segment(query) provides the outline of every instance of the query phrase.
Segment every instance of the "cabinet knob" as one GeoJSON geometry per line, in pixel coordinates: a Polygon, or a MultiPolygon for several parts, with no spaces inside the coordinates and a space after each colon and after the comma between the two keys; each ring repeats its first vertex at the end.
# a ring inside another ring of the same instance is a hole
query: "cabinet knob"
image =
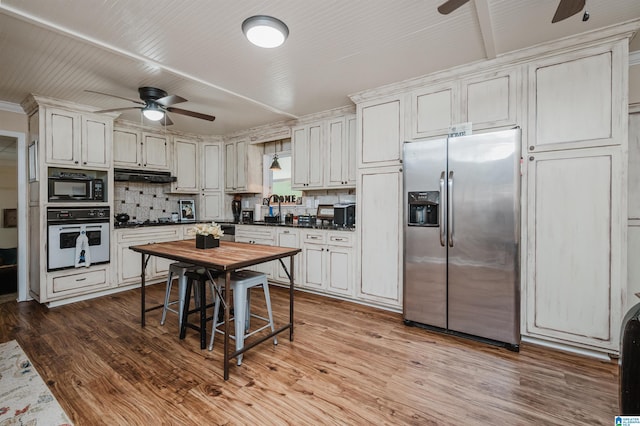
{"type": "Polygon", "coordinates": [[[78,164],[79,162],[78,161],[74,161],[74,164],[78,164]]]}
{"type": "Polygon", "coordinates": [[[529,159],[529,161],[534,161],[535,157],[534,156],[530,156],[529,159]]]}
{"type": "Polygon", "coordinates": [[[535,146],[529,146],[529,150],[532,151],[536,150],[535,149],[535,146]]]}

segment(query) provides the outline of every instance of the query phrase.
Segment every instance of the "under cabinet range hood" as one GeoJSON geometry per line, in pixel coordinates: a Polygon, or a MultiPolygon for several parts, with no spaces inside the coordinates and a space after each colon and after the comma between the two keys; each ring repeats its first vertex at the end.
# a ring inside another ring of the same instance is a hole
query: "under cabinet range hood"
{"type": "Polygon", "coordinates": [[[170,172],[150,171],[144,171],[132,169],[114,169],[114,181],[119,182],[131,182],[156,183],[160,184],[174,182],[178,179],[174,176],[171,176],[170,172]]]}

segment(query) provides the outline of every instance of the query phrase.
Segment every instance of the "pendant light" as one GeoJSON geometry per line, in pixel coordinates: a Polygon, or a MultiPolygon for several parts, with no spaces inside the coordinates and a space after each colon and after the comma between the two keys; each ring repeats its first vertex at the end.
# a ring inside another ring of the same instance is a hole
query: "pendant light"
{"type": "Polygon", "coordinates": [[[288,27],[283,22],[276,18],[269,16],[261,15],[257,15],[246,19],[242,24],[242,31],[250,42],[257,46],[265,48],[274,48],[282,45],[288,36],[289,32],[288,27]]]}
{"type": "Polygon", "coordinates": [[[279,164],[278,159],[278,155],[276,154],[274,154],[272,163],[270,167],[270,170],[281,170],[281,166],[279,164]]]}

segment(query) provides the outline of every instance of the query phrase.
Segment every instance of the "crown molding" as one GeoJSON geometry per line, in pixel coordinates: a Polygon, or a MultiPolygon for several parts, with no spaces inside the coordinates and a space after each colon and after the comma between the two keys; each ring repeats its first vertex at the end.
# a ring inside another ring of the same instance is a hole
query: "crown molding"
{"type": "Polygon", "coordinates": [[[25,114],[25,112],[22,107],[18,104],[11,103],[2,101],[0,101],[0,110],[10,112],[25,114]]]}

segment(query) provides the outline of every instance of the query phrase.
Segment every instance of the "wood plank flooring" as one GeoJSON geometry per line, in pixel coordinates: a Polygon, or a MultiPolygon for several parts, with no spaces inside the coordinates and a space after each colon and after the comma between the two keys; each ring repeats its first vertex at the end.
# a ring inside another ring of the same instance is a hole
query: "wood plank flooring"
{"type": "MultiPolygon", "coordinates": [[[[214,351],[200,350],[197,333],[189,329],[185,340],[179,341],[177,315],[169,313],[165,326],[159,326],[160,310],[149,313],[144,330],[139,325],[139,289],[51,309],[33,302],[22,303],[10,302],[0,305],[0,343],[16,338],[75,425],[199,425],[203,424],[386,425],[568,425],[610,425],[618,411],[618,368],[616,362],[603,362],[523,343],[520,353],[403,325],[401,315],[342,301],[297,292],[294,342],[288,341],[288,334],[280,334],[278,346],[265,342],[245,354],[242,366],[232,366],[227,383],[222,378],[222,338],[218,336],[214,351]]],[[[284,323],[289,310],[286,291],[273,286],[271,294],[277,325],[284,323]]],[[[147,301],[159,302],[163,299],[164,285],[148,286],[147,301]]],[[[261,295],[254,294],[251,302],[260,310],[261,295]]]]}

